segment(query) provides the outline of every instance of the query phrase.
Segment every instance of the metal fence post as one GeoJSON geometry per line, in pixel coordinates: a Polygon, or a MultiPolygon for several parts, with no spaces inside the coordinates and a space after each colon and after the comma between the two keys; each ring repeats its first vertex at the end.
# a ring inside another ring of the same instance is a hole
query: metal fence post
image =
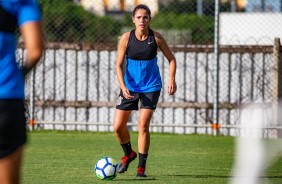
{"type": "Polygon", "coordinates": [[[218,109],[219,93],[219,0],[215,0],[215,25],[214,30],[215,28],[214,35],[214,61],[213,68],[214,76],[213,74],[214,79],[214,83],[213,85],[214,89],[213,91],[214,95],[213,112],[213,122],[212,126],[213,132],[214,135],[218,135],[219,131],[219,124],[218,119],[219,119],[218,115],[219,115],[218,109]]]}
{"type": "MultiPolygon", "coordinates": [[[[281,71],[282,63],[280,55],[281,53],[281,45],[280,40],[279,38],[275,38],[273,50],[273,63],[274,61],[273,68],[273,87],[274,85],[273,94],[273,101],[272,105],[273,111],[273,124],[274,126],[278,126],[281,125],[282,118],[279,112],[282,108],[281,107],[282,87],[281,78],[282,80],[282,75],[281,71]]],[[[282,130],[278,129],[277,130],[276,136],[278,137],[282,137],[282,130]]]]}
{"type": "Polygon", "coordinates": [[[31,87],[30,94],[30,100],[29,98],[30,102],[29,105],[30,117],[29,122],[30,130],[32,131],[34,128],[35,123],[34,112],[35,105],[34,102],[35,86],[35,71],[34,69],[31,71],[30,78],[31,76],[30,81],[30,89],[31,87]]]}

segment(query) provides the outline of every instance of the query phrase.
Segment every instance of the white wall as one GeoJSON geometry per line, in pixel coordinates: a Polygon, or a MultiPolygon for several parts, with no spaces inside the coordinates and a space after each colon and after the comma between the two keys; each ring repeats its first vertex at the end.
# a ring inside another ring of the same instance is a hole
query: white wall
{"type": "Polygon", "coordinates": [[[220,35],[220,44],[223,45],[273,45],[274,41],[274,38],[278,37],[282,39],[282,13],[220,13],[220,29],[219,27],[220,35]]]}

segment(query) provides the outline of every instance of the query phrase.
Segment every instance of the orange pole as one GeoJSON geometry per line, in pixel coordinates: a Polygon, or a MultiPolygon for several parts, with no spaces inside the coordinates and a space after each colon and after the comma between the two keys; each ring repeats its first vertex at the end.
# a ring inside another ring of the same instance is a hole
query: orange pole
{"type": "Polygon", "coordinates": [[[214,124],[211,124],[211,128],[214,130],[219,130],[220,128],[220,124],[216,123],[212,123],[214,124]]]}

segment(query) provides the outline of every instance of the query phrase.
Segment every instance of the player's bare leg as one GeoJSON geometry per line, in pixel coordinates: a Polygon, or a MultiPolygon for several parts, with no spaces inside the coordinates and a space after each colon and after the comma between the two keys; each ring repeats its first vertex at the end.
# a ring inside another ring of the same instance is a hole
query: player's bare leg
{"type": "Polygon", "coordinates": [[[114,131],[117,139],[119,143],[123,144],[129,142],[130,140],[130,135],[128,130],[126,126],[130,115],[131,113],[131,111],[128,111],[116,109],[115,111],[114,120],[114,131]]]}
{"type": "Polygon", "coordinates": [[[146,177],[145,171],[145,167],[146,161],[148,154],[150,143],[150,136],[149,127],[152,115],[153,115],[154,110],[148,109],[141,109],[140,112],[140,114],[138,122],[138,143],[139,161],[137,175],[137,176],[142,177],[146,177]]]}
{"type": "Polygon", "coordinates": [[[116,137],[118,141],[121,145],[124,151],[124,156],[122,157],[122,161],[118,168],[118,172],[121,173],[125,173],[123,172],[127,171],[129,165],[137,156],[136,152],[133,151],[131,146],[130,139],[130,134],[126,126],[127,123],[130,115],[131,113],[131,111],[127,111],[116,109],[114,119],[114,130],[116,137]]]}
{"type": "Polygon", "coordinates": [[[3,184],[19,184],[20,180],[20,174],[21,166],[23,151],[23,147],[21,147],[9,155],[5,157],[0,159],[0,171],[1,169],[0,176],[0,183],[3,184]]]}
{"type": "Polygon", "coordinates": [[[150,144],[150,136],[149,129],[150,121],[154,111],[149,109],[141,109],[140,112],[140,114],[138,122],[138,149],[139,153],[148,153],[149,148],[150,144]]]}

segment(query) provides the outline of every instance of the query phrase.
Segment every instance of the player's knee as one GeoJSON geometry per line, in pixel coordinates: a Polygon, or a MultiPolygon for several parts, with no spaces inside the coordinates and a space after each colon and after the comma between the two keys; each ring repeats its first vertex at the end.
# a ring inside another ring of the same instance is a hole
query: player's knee
{"type": "Polygon", "coordinates": [[[145,124],[140,123],[138,126],[138,129],[139,133],[145,133],[149,132],[149,126],[145,124]]]}
{"type": "Polygon", "coordinates": [[[117,134],[121,134],[121,133],[123,130],[125,128],[119,125],[114,125],[113,130],[114,128],[114,133],[117,134]]]}
{"type": "Polygon", "coordinates": [[[114,128],[114,133],[117,134],[121,131],[118,131],[121,129],[117,126],[112,127],[114,128]]]}

